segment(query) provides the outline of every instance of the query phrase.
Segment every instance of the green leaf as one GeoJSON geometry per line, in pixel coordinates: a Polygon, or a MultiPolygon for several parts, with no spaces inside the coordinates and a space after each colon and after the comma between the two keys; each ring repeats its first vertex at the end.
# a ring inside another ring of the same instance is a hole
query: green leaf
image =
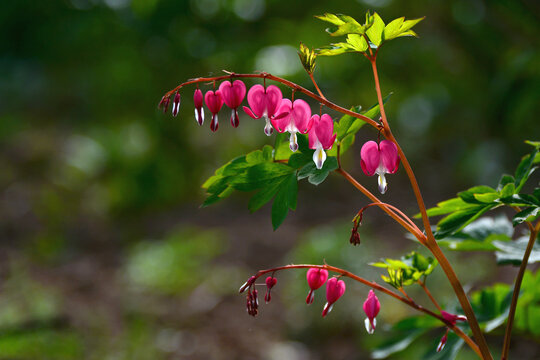
{"type": "Polygon", "coordinates": [[[535,168],[533,168],[535,158],[539,151],[536,147],[531,153],[523,157],[520,163],[517,168],[514,176],[515,180],[516,192],[519,192],[525,184],[529,177],[531,175],[535,168]]]}
{"type": "Polygon", "coordinates": [[[385,24],[381,17],[375,12],[373,15],[373,25],[366,31],[366,35],[368,36],[370,41],[378,47],[382,42],[382,38],[385,26],[385,24]]]}
{"type": "MultiPolygon", "coordinates": [[[[376,118],[379,114],[380,113],[379,104],[377,103],[370,107],[367,111],[363,113],[363,115],[376,121],[376,118]]],[[[383,105],[387,104],[386,103],[390,98],[393,94],[393,92],[390,92],[383,100],[383,105]]]]}
{"type": "Polygon", "coordinates": [[[477,205],[472,207],[466,208],[462,210],[458,210],[448,215],[439,222],[437,226],[437,230],[435,234],[435,239],[441,239],[454,233],[460,230],[486,212],[494,207],[494,205],[477,205]]]}
{"type": "Polygon", "coordinates": [[[405,36],[417,36],[415,32],[410,29],[419,22],[423,20],[425,17],[405,21],[403,16],[392,21],[388,24],[385,27],[382,38],[383,38],[383,41],[390,40],[398,37],[405,36]]]}
{"type": "Polygon", "coordinates": [[[328,157],[323,166],[321,170],[317,169],[315,165],[312,161],[306,165],[299,171],[298,176],[299,180],[307,177],[309,182],[314,185],[318,185],[324,181],[330,172],[336,170],[338,167],[337,158],[333,157],[328,157]]]}
{"type": "Polygon", "coordinates": [[[526,140],[525,143],[534,147],[538,149],[540,149],[540,141],[534,141],[526,140]]]}
{"type": "Polygon", "coordinates": [[[283,184],[283,182],[287,181],[288,177],[286,177],[281,181],[277,181],[268,185],[255,194],[249,201],[248,208],[250,212],[254,212],[261,208],[261,207],[272,199],[283,184]]]}
{"type": "Polygon", "coordinates": [[[457,195],[466,202],[468,203],[475,204],[483,204],[483,202],[479,201],[476,197],[477,194],[486,194],[493,193],[498,195],[497,191],[494,189],[488,186],[475,186],[465,191],[459,192],[457,195]]]}
{"type": "Polygon", "coordinates": [[[517,225],[527,221],[527,222],[531,222],[540,217],[540,207],[527,207],[516,214],[513,218],[512,222],[514,226],[518,226],[517,225]]]}
{"type": "MultiPolygon", "coordinates": [[[[500,191],[508,184],[512,183],[512,185],[515,181],[514,177],[510,175],[504,174],[501,178],[498,185],[497,190],[500,191]]],[[[515,186],[514,187],[515,189],[515,186]]]]}
{"type": "Polygon", "coordinates": [[[356,51],[350,44],[342,42],[338,43],[334,43],[330,45],[315,49],[317,55],[322,56],[334,56],[344,54],[342,53],[356,52],[356,51]]]}
{"type": "Polygon", "coordinates": [[[231,179],[230,184],[232,186],[237,190],[242,191],[252,191],[261,188],[270,183],[292,173],[294,169],[282,163],[261,163],[248,168],[244,173],[235,176],[231,179]]]}
{"type": "MultiPolygon", "coordinates": [[[[339,121],[335,123],[336,137],[337,141],[341,141],[344,137],[359,130],[365,123],[365,122],[360,119],[354,117],[346,114],[341,117],[339,121]]],[[[355,106],[350,109],[351,111],[359,113],[361,106],[355,106]]]]}
{"type": "Polygon", "coordinates": [[[504,186],[500,192],[500,197],[503,198],[511,196],[515,193],[515,186],[513,182],[513,177],[511,177],[512,181],[504,185],[504,186]]]}
{"type": "Polygon", "coordinates": [[[398,289],[403,286],[408,286],[416,283],[423,277],[425,277],[432,273],[434,269],[439,263],[431,257],[426,258],[426,257],[414,251],[403,256],[399,260],[387,258],[382,262],[370,263],[371,266],[382,268],[386,268],[389,276],[382,276],[383,280],[398,289]]]}
{"type": "MultiPolygon", "coordinates": [[[[429,217],[442,215],[451,213],[460,210],[470,209],[476,206],[472,205],[465,202],[460,198],[454,198],[447,200],[438,203],[436,207],[427,210],[427,214],[429,217]]],[[[419,218],[422,216],[416,213],[415,218],[419,218]]]]}
{"type": "Polygon", "coordinates": [[[274,231],[282,224],[288,213],[289,209],[294,210],[296,209],[298,186],[296,176],[293,172],[284,180],[277,193],[275,197],[274,202],[272,208],[272,223],[274,231]]]}
{"type": "Polygon", "coordinates": [[[356,51],[361,52],[365,52],[368,48],[368,44],[366,40],[363,36],[356,34],[349,34],[346,41],[350,46],[350,47],[356,51]]]}
{"type": "Polygon", "coordinates": [[[326,14],[314,17],[332,24],[334,25],[325,30],[332,36],[338,36],[350,34],[358,34],[363,35],[366,31],[373,23],[373,17],[369,17],[367,22],[361,25],[353,18],[347,15],[335,14],[326,13],[326,14]]]}
{"type": "Polygon", "coordinates": [[[471,296],[471,305],[482,328],[489,332],[501,325],[504,321],[508,312],[511,299],[512,290],[508,284],[496,284],[492,286],[473,293],[471,296]]]}
{"type": "MultiPolygon", "coordinates": [[[[493,244],[500,250],[496,252],[497,262],[498,265],[504,265],[509,264],[519,266],[522,262],[523,256],[529,240],[529,236],[524,236],[512,242],[506,242],[494,241],[493,244]]],[[[537,240],[534,245],[527,264],[532,264],[540,261],[540,244],[537,240]]]]}
{"type": "Polygon", "coordinates": [[[500,202],[511,206],[540,206],[540,199],[533,195],[525,194],[514,194],[514,195],[507,197],[506,197],[499,199],[500,202]]]}
{"type": "Polygon", "coordinates": [[[438,241],[439,246],[456,251],[493,251],[498,250],[496,246],[492,244],[494,240],[503,241],[510,241],[514,230],[511,222],[505,216],[501,216],[496,218],[485,217],[477,220],[465,227],[462,231],[438,241]]]}

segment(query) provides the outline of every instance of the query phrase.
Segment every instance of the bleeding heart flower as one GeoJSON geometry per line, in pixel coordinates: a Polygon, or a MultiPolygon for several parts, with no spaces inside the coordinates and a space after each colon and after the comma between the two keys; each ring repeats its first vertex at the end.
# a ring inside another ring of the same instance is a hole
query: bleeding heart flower
{"type": "Polygon", "coordinates": [[[267,288],[267,290],[264,298],[266,303],[269,303],[271,300],[271,289],[276,285],[277,281],[277,279],[271,276],[268,276],[265,281],[267,288]]]}
{"type": "Polygon", "coordinates": [[[373,334],[376,326],[376,317],[380,310],[380,303],[378,299],[373,290],[370,290],[367,298],[363,305],[363,309],[367,316],[365,320],[365,326],[368,334],[373,334]]]}
{"type": "Polygon", "coordinates": [[[223,99],[219,90],[215,91],[211,90],[205,93],[205,102],[212,114],[212,119],[210,127],[213,132],[217,131],[219,126],[218,119],[218,114],[223,104],[223,99]]]}
{"type": "Polygon", "coordinates": [[[264,130],[265,134],[269,137],[273,132],[273,128],[270,122],[270,118],[275,114],[283,98],[281,90],[277,86],[271,85],[265,89],[260,83],[250,88],[247,95],[247,99],[248,103],[251,108],[244,106],[243,108],[247,115],[255,119],[265,118],[266,122],[264,130]]]}
{"type": "Polygon", "coordinates": [[[361,166],[365,174],[369,176],[378,175],[378,183],[379,191],[383,194],[387,191],[387,183],[385,177],[385,173],[393,174],[398,170],[400,159],[398,154],[397,147],[394,143],[388,140],[382,140],[379,145],[374,141],[369,141],[364,144],[361,149],[361,166]]]}
{"type": "Polygon", "coordinates": [[[314,291],[320,288],[327,281],[328,277],[328,271],[324,269],[310,268],[307,272],[306,276],[307,280],[310,290],[306,299],[306,302],[308,305],[313,303],[314,297],[314,291]]]}
{"type": "Polygon", "coordinates": [[[332,309],[335,302],[344,294],[346,287],[345,282],[336,278],[332,278],[327,282],[326,289],[326,294],[327,302],[323,309],[322,316],[325,317],[332,309]]]}
{"type": "Polygon", "coordinates": [[[334,124],[332,118],[327,114],[323,114],[320,118],[318,114],[311,117],[312,125],[308,135],[309,139],[309,148],[316,150],[313,155],[313,160],[318,170],[321,169],[326,159],[326,154],[324,150],[328,150],[332,148],[337,135],[338,134],[334,134],[334,124]]]}
{"type": "Polygon", "coordinates": [[[445,333],[442,337],[437,347],[436,352],[439,352],[443,350],[446,344],[448,337],[448,328],[445,333]]]}
{"type": "Polygon", "coordinates": [[[298,99],[293,103],[288,99],[283,99],[274,117],[271,122],[274,127],[278,132],[282,133],[287,130],[290,134],[290,148],[294,153],[298,148],[298,146],[296,133],[299,132],[304,134],[308,133],[312,126],[313,122],[311,118],[311,110],[308,104],[304,100],[298,99]]]}
{"type": "Polygon", "coordinates": [[[172,114],[175,118],[176,117],[179,111],[180,101],[180,93],[176,91],[175,96],[173,101],[172,114]]]}
{"type": "Polygon", "coordinates": [[[203,125],[204,119],[203,97],[202,91],[200,89],[196,89],[194,95],[195,117],[195,118],[199,125],[203,125]]]}
{"type": "Polygon", "coordinates": [[[453,325],[455,325],[457,321],[463,321],[461,322],[467,321],[467,317],[462,315],[457,315],[449,313],[445,311],[441,311],[441,314],[444,319],[449,322],[453,325]]]}
{"type": "Polygon", "coordinates": [[[231,125],[236,128],[239,124],[239,119],[237,109],[241,104],[245,96],[246,92],[246,87],[244,83],[240,80],[235,80],[234,82],[230,81],[226,81],[221,83],[219,87],[219,90],[224,101],[226,105],[232,109],[231,118],[231,125]]]}

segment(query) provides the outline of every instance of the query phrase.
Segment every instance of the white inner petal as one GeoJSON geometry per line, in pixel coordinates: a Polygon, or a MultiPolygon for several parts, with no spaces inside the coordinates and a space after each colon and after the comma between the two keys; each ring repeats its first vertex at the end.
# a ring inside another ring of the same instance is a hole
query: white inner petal
{"type": "Polygon", "coordinates": [[[317,146],[317,148],[313,155],[313,160],[318,170],[319,169],[320,170],[322,168],[327,156],[326,155],[325,151],[323,150],[322,146],[317,146]]]}

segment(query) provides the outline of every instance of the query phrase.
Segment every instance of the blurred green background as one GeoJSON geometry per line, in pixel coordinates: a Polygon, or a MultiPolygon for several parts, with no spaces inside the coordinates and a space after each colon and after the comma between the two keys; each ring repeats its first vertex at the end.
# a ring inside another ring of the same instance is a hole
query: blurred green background
{"type": "MultiPolygon", "coordinates": [[[[272,0],[2,0],[0,12],[0,359],[368,359],[370,349],[384,338],[384,326],[408,315],[410,310],[383,296],[377,336],[365,335],[361,303],[368,290],[350,282],[347,293],[327,319],[319,317],[325,295],[320,290],[312,307],[306,307],[304,272],[281,274],[270,305],[262,306],[258,319],[246,316],[244,296],[237,296],[238,287],[255,270],[295,262],[323,262],[344,266],[374,280],[380,275],[365,263],[418,248],[388,219],[373,208],[361,229],[362,245],[352,249],[348,243],[352,215],[367,201],[342,179],[334,175],[318,188],[302,181],[297,209],[277,232],[272,231],[268,207],[249,215],[246,194],[238,194],[214,207],[199,209],[204,197],[200,184],[227,160],[271,142],[262,132],[263,123],[242,115],[240,128],[231,129],[224,109],[218,133],[210,133],[208,119],[201,129],[193,119],[192,88],[184,89],[179,117],[164,115],[155,108],[163,93],[189,78],[221,73],[223,69],[239,72],[267,71],[312,88],[295,54],[300,41],[313,48],[335,41],[324,32],[325,25],[312,16],[326,12],[345,13],[361,19],[367,9],[378,11],[385,21],[401,16],[427,18],[415,28],[421,39],[402,38],[389,43],[380,51],[379,64],[383,94],[394,93],[386,109],[396,134],[415,169],[429,207],[477,182],[495,187],[500,173],[513,171],[521,155],[529,150],[522,140],[539,138],[540,55],[539,51],[540,9],[537,1],[498,0],[415,1],[379,0],[288,1],[272,0]]],[[[360,104],[367,108],[376,102],[370,67],[362,56],[348,55],[320,59],[314,74],[328,99],[347,107],[360,104]]],[[[465,285],[488,284],[499,280],[511,281],[517,270],[509,266],[497,269],[491,256],[478,255],[473,263],[461,255],[450,254],[465,285]]],[[[417,210],[403,171],[389,178],[388,199],[413,215],[417,210]]],[[[361,131],[354,149],[344,159],[345,166],[373,191],[376,180],[363,176],[359,166],[359,145],[377,134],[368,128],[361,131]]],[[[512,349],[521,360],[540,358],[537,341],[518,333],[512,349]]],[[[439,269],[432,287],[444,304],[455,300],[439,269]]],[[[433,348],[442,334],[433,333],[433,343],[411,352],[409,359],[433,348]]],[[[502,339],[496,334],[488,339],[498,349],[502,339]]]]}

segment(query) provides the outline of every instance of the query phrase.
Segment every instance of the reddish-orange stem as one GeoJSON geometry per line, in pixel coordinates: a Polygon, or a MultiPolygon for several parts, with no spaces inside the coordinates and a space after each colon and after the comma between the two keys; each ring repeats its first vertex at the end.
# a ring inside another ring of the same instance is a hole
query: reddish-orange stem
{"type": "Polygon", "coordinates": [[[390,130],[385,111],[376,63],[376,56],[370,59],[372,67],[383,127],[383,132],[386,138],[396,144],[401,161],[409,179],[421,213],[422,219],[426,234],[426,246],[433,254],[438,261],[450,282],[467,318],[474,337],[477,342],[482,354],[482,358],[486,360],[492,360],[488,346],[469,301],[452,267],[438,245],[432,232],[423,198],[421,194],[419,186],[413,171],[402,149],[390,130]]]}
{"type": "Polygon", "coordinates": [[[530,222],[526,222],[531,232],[529,240],[522,260],[518,274],[516,277],[509,313],[506,327],[501,360],[507,360],[509,351],[512,329],[520,290],[524,274],[528,264],[528,261],[540,229],[540,220],[534,228],[530,222]]]}

